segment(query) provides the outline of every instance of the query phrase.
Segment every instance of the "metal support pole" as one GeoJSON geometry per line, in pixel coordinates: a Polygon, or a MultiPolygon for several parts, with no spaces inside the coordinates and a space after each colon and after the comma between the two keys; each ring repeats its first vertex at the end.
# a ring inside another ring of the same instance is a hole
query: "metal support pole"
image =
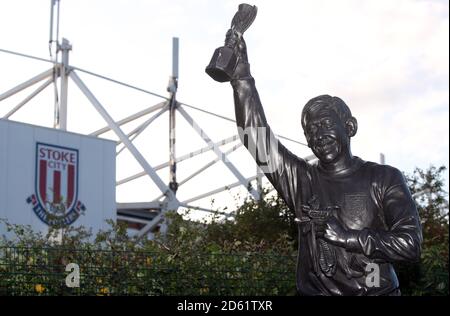
{"type": "Polygon", "coordinates": [[[264,197],[263,196],[263,188],[262,183],[263,175],[264,175],[261,170],[259,166],[256,166],[256,180],[257,184],[256,184],[258,195],[259,193],[259,197],[258,201],[262,201],[264,197]]]}
{"type": "MultiPolygon", "coordinates": [[[[50,23],[49,44],[49,48],[50,56],[54,55],[53,54],[53,48],[55,48],[55,54],[56,56],[59,48],[59,28],[60,6],[60,0],[51,0],[50,15],[50,23]],[[56,22],[54,18],[56,12],[56,22]]],[[[54,60],[57,62],[57,59],[54,60]]]]}
{"type": "Polygon", "coordinates": [[[62,56],[61,71],[60,75],[61,79],[61,94],[60,98],[59,121],[55,120],[56,126],[63,130],[67,130],[67,106],[68,84],[68,76],[70,71],[69,64],[69,52],[72,48],[72,47],[67,39],[63,38],[60,50],[62,51],[62,56]]]}
{"type": "Polygon", "coordinates": [[[173,40],[173,55],[172,72],[172,76],[170,77],[169,84],[167,89],[170,94],[169,109],[169,187],[173,192],[175,194],[177,190],[178,186],[176,179],[176,147],[175,149],[176,141],[176,108],[177,106],[176,95],[178,83],[178,53],[179,43],[178,38],[174,37],[173,40]]]}
{"type": "Polygon", "coordinates": [[[175,194],[177,190],[178,184],[176,178],[176,160],[175,144],[176,140],[175,129],[176,106],[176,102],[170,101],[169,116],[169,150],[170,154],[169,159],[169,180],[170,178],[169,185],[170,188],[175,194]]]}
{"type": "Polygon", "coordinates": [[[382,153],[380,153],[380,164],[384,165],[385,163],[385,155],[382,153]]]}

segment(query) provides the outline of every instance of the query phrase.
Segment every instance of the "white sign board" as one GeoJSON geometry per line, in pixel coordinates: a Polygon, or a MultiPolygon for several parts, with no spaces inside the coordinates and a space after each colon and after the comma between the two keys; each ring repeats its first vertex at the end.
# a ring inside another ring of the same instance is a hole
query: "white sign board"
{"type": "MultiPolygon", "coordinates": [[[[47,232],[49,226],[83,226],[90,229],[94,232],[107,227],[105,220],[109,219],[116,220],[115,186],[115,168],[116,146],[115,142],[88,136],[42,127],[0,119],[0,217],[12,224],[30,225],[35,231],[47,232]]],[[[5,233],[5,225],[0,224],[0,235],[5,233]]]]}

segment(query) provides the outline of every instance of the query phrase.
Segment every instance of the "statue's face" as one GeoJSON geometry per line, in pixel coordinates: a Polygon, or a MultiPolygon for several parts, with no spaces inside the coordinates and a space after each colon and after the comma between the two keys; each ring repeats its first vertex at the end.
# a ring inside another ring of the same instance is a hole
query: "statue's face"
{"type": "Polygon", "coordinates": [[[350,141],[344,125],[337,114],[333,111],[328,109],[319,109],[311,113],[310,113],[306,121],[305,130],[305,134],[308,144],[308,145],[319,160],[324,163],[331,163],[336,161],[347,151],[349,151],[349,145],[350,141]]]}

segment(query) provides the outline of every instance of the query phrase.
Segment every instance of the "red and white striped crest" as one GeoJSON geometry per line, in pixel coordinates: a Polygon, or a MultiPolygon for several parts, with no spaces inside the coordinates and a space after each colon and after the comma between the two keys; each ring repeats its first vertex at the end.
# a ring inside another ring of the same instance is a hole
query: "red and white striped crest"
{"type": "Polygon", "coordinates": [[[43,208],[53,212],[56,210],[63,213],[57,215],[63,215],[73,209],[77,201],[78,187],[78,150],[69,148],[41,143],[37,143],[36,154],[36,193],[38,200],[43,208]]]}

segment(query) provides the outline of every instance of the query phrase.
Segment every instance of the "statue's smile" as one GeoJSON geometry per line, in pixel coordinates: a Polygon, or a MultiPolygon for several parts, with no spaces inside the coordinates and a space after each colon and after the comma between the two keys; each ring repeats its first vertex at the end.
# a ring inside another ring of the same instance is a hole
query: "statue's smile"
{"type": "Polygon", "coordinates": [[[321,140],[317,140],[315,143],[314,148],[318,153],[327,153],[331,151],[336,148],[337,142],[336,140],[330,137],[327,137],[321,140]]]}

